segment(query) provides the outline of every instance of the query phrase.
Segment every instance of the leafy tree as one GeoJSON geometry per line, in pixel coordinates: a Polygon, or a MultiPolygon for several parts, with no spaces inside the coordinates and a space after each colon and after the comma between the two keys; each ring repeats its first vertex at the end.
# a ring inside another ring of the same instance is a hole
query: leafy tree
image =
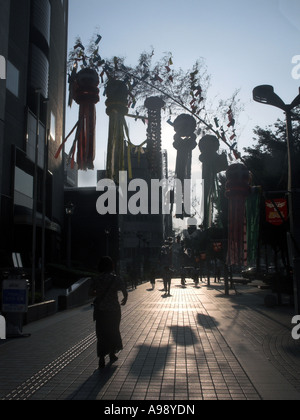
{"type": "MultiPolygon", "coordinates": [[[[286,123],[278,119],[274,127],[270,126],[264,129],[256,127],[254,131],[256,138],[254,138],[256,145],[244,149],[245,152],[244,161],[247,166],[253,175],[253,183],[256,185],[261,185],[265,191],[286,191],[288,180],[288,158],[286,138],[286,123]]],[[[293,114],[293,132],[295,148],[294,151],[300,164],[300,106],[293,114]]],[[[297,165],[297,179],[300,186],[300,165],[297,165]]]]}
{"type": "MultiPolygon", "coordinates": [[[[288,156],[286,136],[286,122],[278,119],[275,124],[264,129],[256,126],[254,133],[256,136],[254,146],[244,149],[246,154],[243,159],[248,168],[253,173],[253,185],[261,185],[263,192],[263,197],[275,197],[279,196],[283,197],[287,193],[288,179],[288,156]]],[[[288,221],[279,226],[275,226],[266,222],[265,213],[265,205],[263,199],[261,209],[260,235],[261,243],[272,247],[274,254],[273,260],[268,263],[277,265],[278,259],[279,255],[288,271],[288,251],[286,238],[289,225],[288,221]]],[[[300,163],[300,107],[294,111],[292,118],[294,145],[293,152],[295,156],[295,161],[300,163]]],[[[296,169],[295,181],[298,189],[300,185],[300,165],[298,164],[295,169],[296,169]]],[[[291,279],[288,275],[285,281],[285,285],[291,285],[291,279]]]]}

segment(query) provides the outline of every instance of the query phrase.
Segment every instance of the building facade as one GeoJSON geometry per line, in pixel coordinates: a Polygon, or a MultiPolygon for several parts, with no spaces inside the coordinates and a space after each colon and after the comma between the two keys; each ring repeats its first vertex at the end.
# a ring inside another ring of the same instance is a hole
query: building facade
{"type": "Polygon", "coordinates": [[[6,80],[0,80],[0,231],[1,235],[0,252],[0,267],[8,266],[12,252],[17,252],[21,254],[24,266],[30,267],[34,260],[39,265],[43,253],[42,249],[45,243],[45,255],[48,262],[59,260],[64,219],[64,155],[55,160],[55,154],[64,137],[68,14],[68,0],[0,0],[0,55],[6,59],[6,80]]]}

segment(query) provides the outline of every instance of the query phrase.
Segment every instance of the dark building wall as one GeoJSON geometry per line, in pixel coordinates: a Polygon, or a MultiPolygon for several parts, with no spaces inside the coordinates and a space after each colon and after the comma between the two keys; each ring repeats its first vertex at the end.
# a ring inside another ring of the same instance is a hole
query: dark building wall
{"type": "Polygon", "coordinates": [[[49,171],[53,174],[53,188],[52,213],[52,218],[63,225],[64,211],[63,201],[64,199],[64,155],[62,154],[55,160],[55,155],[59,147],[65,136],[64,128],[65,122],[65,108],[66,80],[67,74],[66,70],[67,52],[68,7],[68,2],[65,2],[63,7],[61,0],[51,0],[51,41],[49,59],[50,66],[49,79],[49,104],[48,108],[49,128],[51,124],[52,117],[54,116],[56,133],[55,140],[50,135],[48,158],[49,171]]]}
{"type": "MultiPolygon", "coordinates": [[[[119,232],[118,215],[107,215],[103,216],[99,215],[96,209],[96,202],[100,195],[95,188],[69,188],[65,190],[65,203],[66,207],[71,202],[74,206],[74,213],[71,217],[71,258],[75,266],[77,265],[92,269],[96,269],[100,257],[109,254],[107,255],[111,256],[118,269],[119,259],[119,232]]],[[[68,239],[68,230],[66,227],[66,240],[64,248],[67,251],[69,244],[67,243],[68,239]]],[[[66,226],[69,225],[66,215],[66,226]]]]}
{"type": "Polygon", "coordinates": [[[0,251],[9,253],[13,250],[30,253],[32,238],[32,212],[35,144],[37,123],[37,116],[39,116],[39,154],[37,174],[38,184],[37,210],[38,214],[37,251],[41,253],[41,218],[43,193],[46,189],[46,237],[47,257],[52,260],[60,255],[60,243],[64,220],[64,177],[63,156],[55,160],[54,155],[64,137],[67,42],[68,0],[0,0],[0,29],[1,33],[0,44],[0,53],[6,57],[8,65],[8,76],[6,82],[6,87],[0,86],[1,105],[0,110],[0,150],[1,238],[0,251]],[[48,132],[52,134],[49,143],[48,159],[44,165],[47,135],[48,132]],[[19,182],[24,190],[16,190],[15,171],[19,171],[19,182]],[[44,167],[48,176],[44,189],[43,176],[44,167]]]}
{"type": "Polygon", "coordinates": [[[25,111],[27,99],[28,56],[29,40],[30,7],[30,3],[26,1],[10,0],[10,7],[9,26],[8,49],[7,60],[18,70],[19,74],[18,96],[15,96],[10,90],[6,89],[5,124],[5,137],[3,155],[3,172],[2,193],[8,196],[13,196],[13,174],[12,167],[13,153],[12,144],[24,151],[25,143],[25,111]]]}
{"type": "MultiPolygon", "coordinates": [[[[1,209],[5,207],[7,199],[2,195],[2,189],[1,187],[2,183],[3,165],[4,143],[4,126],[5,114],[6,92],[6,80],[2,79],[0,82],[0,215],[1,213],[1,209]]],[[[8,53],[8,40],[9,22],[10,4],[10,0],[2,0],[1,3],[0,26],[0,54],[6,61],[8,53]]]]}

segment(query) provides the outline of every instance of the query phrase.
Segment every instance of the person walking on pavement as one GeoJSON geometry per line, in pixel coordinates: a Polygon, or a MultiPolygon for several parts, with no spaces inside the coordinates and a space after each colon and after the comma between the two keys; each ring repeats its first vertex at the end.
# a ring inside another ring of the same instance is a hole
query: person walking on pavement
{"type": "Polygon", "coordinates": [[[150,282],[152,286],[152,290],[154,290],[155,289],[156,277],[155,269],[153,268],[152,267],[150,274],[150,282]]]}
{"type": "Polygon", "coordinates": [[[171,271],[169,267],[167,266],[165,266],[163,270],[163,278],[165,294],[166,295],[170,296],[171,278],[171,271]]]}
{"type": "Polygon", "coordinates": [[[118,292],[121,291],[123,295],[122,306],[126,304],[128,298],[128,294],[124,282],[115,274],[112,259],[109,257],[102,257],[98,266],[99,276],[95,277],[91,285],[89,292],[90,296],[95,297],[94,304],[94,321],[96,321],[97,351],[97,355],[99,358],[99,369],[105,368],[105,356],[109,355],[111,364],[118,360],[116,353],[123,349],[122,339],[120,334],[121,312],[120,303],[118,297],[118,292]]]}

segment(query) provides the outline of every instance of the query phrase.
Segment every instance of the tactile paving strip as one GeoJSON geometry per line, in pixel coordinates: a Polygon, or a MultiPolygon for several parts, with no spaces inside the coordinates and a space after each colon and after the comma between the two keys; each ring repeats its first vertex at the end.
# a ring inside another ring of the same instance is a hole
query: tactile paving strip
{"type": "Polygon", "coordinates": [[[61,371],[75,359],[85,350],[93,344],[96,340],[95,333],[92,333],[79,342],[64,353],[55,360],[46,366],[15,389],[8,394],[0,400],[27,400],[42,387],[61,371]]]}

